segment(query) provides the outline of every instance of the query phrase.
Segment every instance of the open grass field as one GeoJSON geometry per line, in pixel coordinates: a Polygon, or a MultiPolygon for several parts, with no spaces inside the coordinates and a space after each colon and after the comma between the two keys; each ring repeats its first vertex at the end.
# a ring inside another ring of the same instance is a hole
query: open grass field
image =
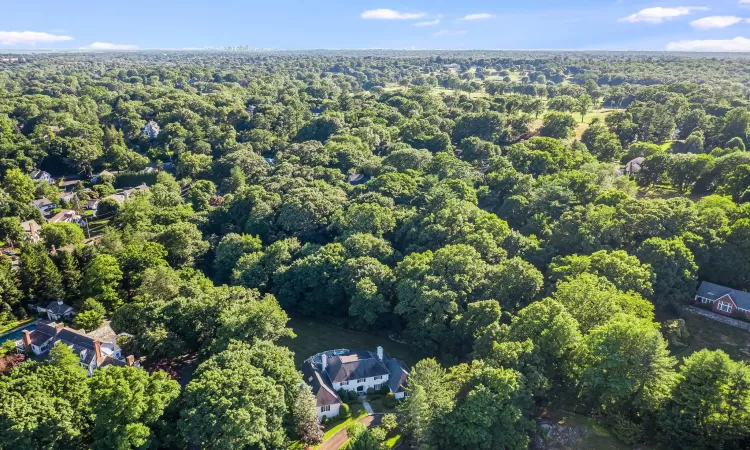
{"type": "MultiPolygon", "coordinates": [[[[547,448],[565,450],[627,450],[635,448],[623,443],[604,426],[591,418],[571,413],[556,411],[552,411],[544,420],[549,424],[547,448]]],[[[640,445],[636,448],[642,450],[654,450],[653,447],[640,445]]]]}
{"type": "MultiPolygon", "coordinates": [[[[576,138],[580,140],[583,134],[589,127],[592,122],[597,119],[603,122],[606,116],[615,111],[615,109],[609,108],[600,108],[598,109],[594,109],[590,111],[583,117],[583,121],[578,123],[576,127],[575,132],[576,138]]],[[[581,115],[576,113],[572,113],[573,117],[577,120],[581,120],[581,115]]]]}
{"type": "Polygon", "coordinates": [[[673,352],[674,357],[682,359],[697,351],[704,349],[715,350],[723,350],[734,359],[750,362],[750,333],[742,330],[686,311],[682,318],[685,319],[687,329],[690,334],[689,344],[686,348],[673,352]]]}
{"type": "Polygon", "coordinates": [[[299,365],[310,356],[326,350],[345,348],[352,350],[368,350],[375,351],[378,346],[382,346],[387,354],[404,361],[411,366],[421,359],[420,355],[406,345],[394,341],[384,336],[345,329],[337,327],[330,323],[307,318],[292,318],[287,325],[292,328],[297,336],[293,339],[286,338],[280,339],[279,344],[287,347],[295,353],[295,364],[299,365]]]}

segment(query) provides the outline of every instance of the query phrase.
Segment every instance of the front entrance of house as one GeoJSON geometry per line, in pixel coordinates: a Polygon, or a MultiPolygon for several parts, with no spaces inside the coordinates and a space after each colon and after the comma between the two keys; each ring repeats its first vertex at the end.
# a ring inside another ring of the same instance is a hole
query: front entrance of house
{"type": "Polygon", "coordinates": [[[363,392],[364,390],[364,386],[358,386],[357,388],[357,392],[363,392]]]}

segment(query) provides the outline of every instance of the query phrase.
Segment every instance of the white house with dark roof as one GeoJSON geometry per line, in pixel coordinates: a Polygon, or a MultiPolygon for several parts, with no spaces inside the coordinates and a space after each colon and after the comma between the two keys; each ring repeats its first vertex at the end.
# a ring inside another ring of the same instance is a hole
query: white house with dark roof
{"type": "Polygon", "coordinates": [[[51,211],[56,208],[57,204],[45,198],[40,198],[42,199],[37,199],[30,202],[30,205],[36,207],[43,215],[47,215],[51,211]]]}
{"type": "Polygon", "coordinates": [[[75,330],[54,322],[40,322],[33,331],[23,330],[23,337],[15,343],[18,352],[30,352],[38,356],[47,354],[55,345],[62,344],[67,345],[79,356],[81,367],[85,368],[90,376],[94,373],[94,370],[111,365],[122,366],[137,366],[134,356],[123,357],[122,352],[116,341],[117,336],[107,323],[98,329],[87,334],[84,330],[75,330]]]}
{"type": "Polygon", "coordinates": [[[157,138],[160,133],[160,126],[154,121],[149,121],[142,130],[142,134],[146,136],[152,140],[157,138]]]}
{"type": "Polygon", "coordinates": [[[386,386],[399,399],[404,398],[409,369],[405,363],[384,353],[382,346],[377,348],[376,352],[368,351],[350,351],[346,349],[332,350],[320,353],[309,358],[303,363],[301,370],[305,382],[310,385],[317,401],[317,407],[319,419],[323,419],[338,416],[340,406],[342,401],[336,391],[342,390],[356,392],[363,395],[371,388],[377,391],[386,386]]]}
{"type": "Polygon", "coordinates": [[[55,322],[64,319],[69,319],[75,315],[74,311],[72,307],[64,303],[62,299],[57,301],[50,302],[44,310],[46,313],[49,320],[55,322]]]}
{"type": "Polygon", "coordinates": [[[48,172],[42,170],[36,169],[30,173],[30,177],[35,181],[41,181],[51,185],[55,182],[48,172]]]}
{"type": "Polygon", "coordinates": [[[706,305],[710,305],[713,312],[729,316],[736,314],[744,314],[745,317],[750,318],[750,293],[704,281],[700,285],[695,297],[695,302],[706,305]]]}

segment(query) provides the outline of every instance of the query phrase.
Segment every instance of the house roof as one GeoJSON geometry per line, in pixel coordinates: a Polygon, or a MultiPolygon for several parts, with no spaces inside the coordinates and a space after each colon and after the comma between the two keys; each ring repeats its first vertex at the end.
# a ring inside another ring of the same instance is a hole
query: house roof
{"type": "Polygon", "coordinates": [[[42,346],[46,342],[54,338],[55,334],[54,328],[51,329],[51,334],[49,329],[40,329],[41,325],[34,330],[30,332],[31,344],[35,346],[42,346]]]}
{"type": "Polygon", "coordinates": [[[336,393],[330,385],[328,381],[324,379],[319,370],[319,366],[310,360],[309,360],[304,362],[300,369],[303,375],[303,380],[311,387],[313,395],[315,395],[317,402],[317,407],[341,403],[341,399],[336,393]]]}
{"type": "Polygon", "coordinates": [[[730,296],[739,309],[750,310],[750,293],[719,285],[704,281],[700,285],[697,294],[697,296],[703,297],[712,300],[716,300],[726,295],[730,296]]]}
{"type": "Polygon", "coordinates": [[[54,314],[59,314],[57,315],[63,314],[68,311],[73,309],[72,308],[72,307],[64,303],[59,303],[56,301],[54,301],[49,303],[46,309],[54,314]]]}
{"type": "Polygon", "coordinates": [[[37,232],[41,229],[40,228],[39,224],[35,221],[31,220],[27,221],[21,222],[21,227],[28,233],[37,232]]]}
{"type": "Polygon", "coordinates": [[[47,221],[51,223],[64,222],[74,221],[81,217],[73,210],[62,210],[47,221]]]}
{"type": "Polygon", "coordinates": [[[37,169],[33,171],[32,171],[30,175],[31,179],[39,179],[43,177],[47,177],[51,176],[47,172],[37,169]]]}
{"type": "Polygon", "coordinates": [[[105,357],[102,363],[99,367],[114,366],[123,367],[127,366],[127,365],[126,361],[119,360],[111,357],[112,356],[105,356],[105,357]]]}
{"type": "Polygon", "coordinates": [[[350,352],[346,354],[334,356],[327,358],[327,366],[325,370],[331,382],[339,382],[389,374],[389,371],[381,360],[377,356],[374,352],[368,351],[360,351],[358,352],[350,352]]]}
{"type": "Polygon", "coordinates": [[[385,362],[390,372],[388,383],[390,390],[395,393],[404,391],[405,386],[406,387],[409,374],[409,371],[404,362],[394,358],[390,358],[385,362]]]}
{"type": "Polygon", "coordinates": [[[49,200],[45,198],[40,198],[42,199],[37,199],[32,201],[31,204],[32,206],[41,207],[50,205],[55,204],[49,200]]]}
{"type": "Polygon", "coordinates": [[[97,339],[103,342],[115,342],[117,335],[110,325],[110,321],[104,321],[101,326],[97,329],[85,334],[89,337],[93,339],[97,339]]]}

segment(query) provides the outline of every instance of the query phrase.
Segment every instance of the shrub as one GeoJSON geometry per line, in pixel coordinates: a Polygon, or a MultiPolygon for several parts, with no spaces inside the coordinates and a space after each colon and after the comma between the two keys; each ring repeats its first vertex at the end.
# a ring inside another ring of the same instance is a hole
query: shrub
{"type": "Polygon", "coordinates": [[[389,393],[390,391],[390,389],[388,385],[387,384],[383,384],[380,388],[378,392],[381,394],[385,395],[389,393]]]}
{"type": "Polygon", "coordinates": [[[348,399],[351,401],[355,401],[359,399],[357,392],[353,391],[349,391],[348,394],[348,399]]]}
{"type": "Polygon", "coordinates": [[[386,430],[382,427],[376,427],[369,430],[369,431],[373,438],[377,439],[376,440],[381,442],[385,440],[387,434],[386,430]]]}
{"type": "Polygon", "coordinates": [[[395,414],[387,414],[382,417],[381,425],[387,432],[391,432],[393,430],[397,427],[397,419],[395,414]]]}
{"type": "Polygon", "coordinates": [[[346,419],[351,417],[351,413],[349,405],[343,402],[340,406],[339,413],[339,417],[343,419],[346,419]]]}
{"type": "Polygon", "coordinates": [[[347,424],[346,429],[347,433],[350,439],[355,439],[362,434],[367,431],[367,427],[363,424],[357,421],[347,424]]]}
{"type": "Polygon", "coordinates": [[[396,399],[394,393],[390,392],[386,394],[385,398],[383,401],[384,406],[388,408],[394,408],[396,405],[396,399]]]}
{"type": "Polygon", "coordinates": [[[620,440],[629,445],[632,445],[642,440],[644,431],[642,426],[624,418],[617,416],[609,420],[610,427],[612,431],[620,440]]]}
{"type": "Polygon", "coordinates": [[[343,400],[346,400],[348,397],[347,391],[342,388],[337,391],[338,396],[343,400]]]}
{"type": "Polygon", "coordinates": [[[375,393],[375,392],[374,388],[371,387],[367,389],[366,393],[368,397],[374,395],[375,393]]]}
{"type": "Polygon", "coordinates": [[[88,310],[80,313],[75,316],[73,323],[74,327],[78,329],[83,329],[89,332],[95,330],[99,328],[104,318],[102,314],[97,311],[93,310],[88,310]]]}

